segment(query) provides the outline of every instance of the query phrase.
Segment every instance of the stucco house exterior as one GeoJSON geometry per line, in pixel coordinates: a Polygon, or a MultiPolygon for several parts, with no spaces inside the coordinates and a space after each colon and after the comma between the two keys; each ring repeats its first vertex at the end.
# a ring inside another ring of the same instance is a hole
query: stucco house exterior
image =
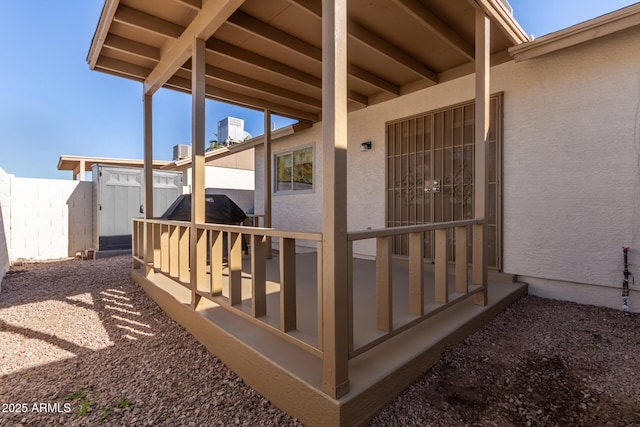
{"type": "MultiPolygon", "coordinates": [[[[492,121],[499,146],[496,173],[497,190],[493,200],[498,228],[493,267],[514,275],[529,285],[530,294],[616,308],[622,308],[623,246],[630,246],[630,265],[640,263],[640,255],[633,250],[640,245],[639,149],[640,143],[640,4],[632,6],[509,49],[513,59],[492,68],[490,87],[500,121],[492,121]]],[[[459,177],[463,162],[436,172],[433,159],[425,160],[427,168],[416,173],[414,163],[401,170],[400,182],[392,182],[395,165],[387,161],[393,156],[394,128],[414,126],[420,118],[451,114],[451,121],[440,124],[458,129],[465,109],[474,102],[474,77],[470,75],[352,113],[349,117],[347,156],[348,230],[376,229],[394,225],[389,211],[398,209],[397,200],[388,198],[389,192],[421,190],[429,179],[453,182],[454,191],[430,194],[433,199],[445,197],[445,203],[461,203],[454,193],[464,184],[459,177]],[[360,144],[371,141],[371,149],[363,152],[360,144]],[[415,179],[416,185],[407,185],[407,177],[415,179]]],[[[322,130],[320,124],[272,142],[274,156],[307,147],[313,147],[313,190],[273,192],[273,224],[275,228],[318,231],[322,213],[322,130]]],[[[264,154],[259,146],[256,150],[256,212],[264,212],[264,154]]],[[[357,256],[375,257],[373,242],[353,248],[357,256]]],[[[631,311],[640,312],[640,288],[631,288],[631,311]]],[[[412,130],[408,129],[402,161],[411,162],[416,153],[408,145],[412,130]]],[[[416,224],[422,220],[406,217],[396,225],[416,224]]],[[[423,196],[423,210],[437,209],[423,196]]],[[[402,207],[415,209],[403,195],[402,207]]],[[[454,219],[471,218],[469,211],[454,219]]]]}
{"type": "MultiPolygon", "coordinates": [[[[145,188],[145,218],[133,220],[132,278],[165,310],[252,387],[306,425],[361,425],[432,365],[446,348],[456,344],[526,292],[621,307],[622,247],[637,245],[639,112],[640,3],[531,42],[514,18],[506,1],[496,0],[154,0],[106,0],[87,59],[91,69],[142,82],[145,174],[152,177],[153,95],[161,87],[191,93],[193,141],[191,222],[154,220],[152,188],[145,188]],[[264,111],[264,135],[233,146],[234,151],[255,149],[255,212],[264,215],[259,227],[212,224],[204,222],[204,105],[207,97],[264,111]],[[299,120],[295,125],[275,131],[271,130],[271,113],[299,120]],[[241,241],[249,241],[249,252],[243,255],[241,241]]],[[[640,311],[636,290],[631,294],[632,310],[640,311]]]]}

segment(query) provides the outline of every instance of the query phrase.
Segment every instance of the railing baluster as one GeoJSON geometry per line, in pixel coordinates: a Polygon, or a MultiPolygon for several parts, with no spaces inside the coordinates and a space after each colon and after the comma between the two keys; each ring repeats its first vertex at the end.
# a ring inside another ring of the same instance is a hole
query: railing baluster
{"type": "Polygon", "coordinates": [[[178,278],[180,282],[187,283],[190,281],[190,272],[189,274],[190,260],[189,254],[190,248],[190,236],[189,227],[185,226],[179,226],[179,246],[178,263],[179,265],[178,278]]]}
{"type": "Polygon", "coordinates": [[[178,238],[179,234],[178,231],[178,227],[174,225],[170,225],[169,228],[169,275],[173,277],[178,277],[178,251],[179,245],[178,238]]]}
{"type": "Polygon", "coordinates": [[[267,315],[266,296],[266,240],[264,236],[251,234],[251,263],[252,285],[252,315],[256,318],[267,315]]]}
{"type": "Polygon", "coordinates": [[[154,236],[154,224],[146,222],[144,223],[145,231],[144,254],[145,272],[145,276],[148,277],[153,274],[153,268],[155,251],[154,236]]]}
{"type": "Polygon", "coordinates": [[[154,269],[160,269],[162,264],[161,253],[161,224],[153,224],[153,265],[154,269]]]}
{"type": "Polygon", "coordinates": [[[280,281],[281,285],[280,294],[280,324],[282,332],[287,332],[297,328],[296,291],[296,278],[295,239],[280,238],[280,281]]]}
{"type": "Polygon", "coordinates": [[[473,272],[472,277],[473,284],[482,286],[484,290],[474,295],[474,303],[478,305],[487,305],[487,289],[488,275],[484,240],[486,237],[486,224],[477,224],[473,226],[473,264],[472,268],[473,272]]]}
{"type": "Polygon", "coordinates": [[[455,288],[456,292],[464,294],[468,293],[468,279],[467,234],[467,227],[455,227],[455,240],[456,244],[455,255],[455,288]]]}
{"type": "Polygon", "coordinates": [[[348,260],[348,279],[347,283],[348,289],[348,321],[349,343],[349,352],[354,351],[354,332],[353,315],[354,305],[353,296],[354,279],[353,256],[353,242],[348,240],[348,250],[347,254],[348,260]]]}
{"type": "Polygon", "coordinates": [[[169,273],[169,226],[164,224],[160,226],[161,234],[160,243],[161,261],[160,270],[164,273],[169,273]]]}
{"type": "Polygon", "coordinates": [[[409,309],[410,313],[421,317],[424,313],[424,268],[423,264],[424,260],[424,249],[423,232],[409,234],[409,309]]]}
{"type": "Polygon", "coordinates": [[[211,273],[210,277],[211,283],[211,291],[214,295],[222,293],[223,263],[223,245],[224,233],[219,231],[211,230],[210,233],[210,263],[211,273]]]}
{"type": "Polygon", "coordinates": [[[323,331],[324,320],[323,297],[323,246],[322,241],[317,241],[317,346],[318,350],[322,351],[324,350],[323,331]]]}
{"type": "Polygon", "coordinates": [[[241,303],[242,299],[241,291],[242,269],[242,256],[241,237],[240,233],[228,232],[228,255],[229,277],[229,299],[231,305],[236,305],[241,303]]]}
{"type": "Polygon", "coordinates": [[[435,232],[435,301],[441,303],[448,303],[448,256],[447,258],[449,244],[447,236],[447,229],[437,229],[435,232]]]}
{"type": "Polygon", "coordinates": [[[207,230],[201,229],[196,226],[196,272],[196,284],[195,288],[199,291],[210,292],[211,290],[208,282],[207,281],[206,271],[207,265],[207,250],[206,246],[207,236],[207,230]]]}
{"type": "Polygon", "coordinates": [[[377,329],[390,333],[393,327],[392,302],[392,288],[391,284],[392,280],[391,262],[392,260],[391,237],[378,237],[376,240],[376,290],[377,312],[377,329]]]}

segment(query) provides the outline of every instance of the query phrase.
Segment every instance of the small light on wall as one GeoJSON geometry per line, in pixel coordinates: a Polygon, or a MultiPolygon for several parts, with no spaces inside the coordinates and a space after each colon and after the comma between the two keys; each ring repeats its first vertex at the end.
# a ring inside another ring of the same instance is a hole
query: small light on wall
{"type": "Polygon", "coordinates": [[[372,146],[372,142],[371,141],[368,141],[361,143],[361,151],[367,151],[371,150],[372,146]]]}

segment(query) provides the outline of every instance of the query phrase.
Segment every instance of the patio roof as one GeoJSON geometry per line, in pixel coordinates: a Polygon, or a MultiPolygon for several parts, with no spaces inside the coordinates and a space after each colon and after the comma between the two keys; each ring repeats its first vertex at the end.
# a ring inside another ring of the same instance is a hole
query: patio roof
{"type": "MultiPolygon", "coordinates": [[[[309,0],[228,0],[224,1],[190,0],[106,0],[87,59],[91,69],[143,82],[145,94],[151,94],[161,87],[191,92],[191,51],[193,38],[206,39],[206,96],[211,99],[262,110],[308,122],[320,122],[322,109],[322,2],[309,0]]],[[[475,9],[481,8],[492,21],[491,60],[494,65],[511,59],[507,49],[529,40],[501,0],[350,0],[348,4],[348,54],[347,69],[349,110],[359,109],[469,74],[474,73],[475,9]]]]}

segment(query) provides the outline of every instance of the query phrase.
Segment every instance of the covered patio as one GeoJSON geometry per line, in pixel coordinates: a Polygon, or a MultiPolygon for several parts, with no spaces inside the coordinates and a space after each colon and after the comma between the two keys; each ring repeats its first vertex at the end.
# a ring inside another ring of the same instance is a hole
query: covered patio
{"type": "Polygon", "coordinates": [[[307,425],[350,425],[363,423],[435,361],[443,349],[456,343],[526,291],[526,286],[489,274],[486,255],[487,149],[490,66],[510,60],[507,48],[528,41],[506,5],[497,0],[439,0],[321,1],[106,0],[87,60],[93,69],[143,82],[145,174],[152,181],[152,95],[163,86],[192,94],[192,222],[154,220],[152,189],[145,190],[145,219],[133,221],[133,277],[171,315],[254,388],[307,425]],[[348,113],[473,73],[476,77],[474,195],[472,220],[358,231],[347,224],[347,135],[348,113]],[[271,113],[298,119],[301,123],[322,125],[322,222],[316,231],[276,230],[271,227],[271,191],[265,191],[263,227],[230,226],[204,223],[204,113],[205,97],[264,111],[264,184],[272,189],[271,113]],[[393,259],[391,239],[401,234],[409,240],[409,257],[399,260],[393,259]],[[375,240],[375,261],[353,257],[355,242],[375,240]],[[436,251],[432,260],[424,260],[425,233],[434,235],[436,251]],[[296,240],[312,241],[316,251],[296,254],[296,240]],[[248,255],[242,254],[241,239],[250,240],[248,255]],[[277,257],[272,255],[273,240],[279,241],[277,257]],[[455,265],[447,262],[454,253],[455,265]]]}

